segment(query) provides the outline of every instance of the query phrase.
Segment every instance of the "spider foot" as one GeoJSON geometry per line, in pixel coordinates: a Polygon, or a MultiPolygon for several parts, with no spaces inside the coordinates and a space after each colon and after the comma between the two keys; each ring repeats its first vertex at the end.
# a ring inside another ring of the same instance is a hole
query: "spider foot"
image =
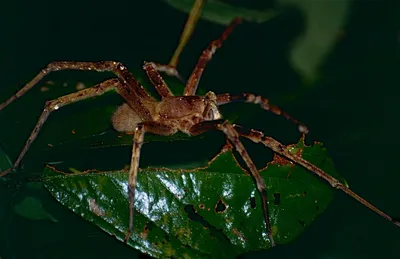
{"type": "Polygon", "coordinates": [[[154,67],[158,72],[162,72],[168,75],[169,76],[175,77],[183,83],[186,84],[186,80],[184,78],[178,71],[176,66],[172,65],[167,65],[156,63],[153,62],[152,64],[154,67]]]}

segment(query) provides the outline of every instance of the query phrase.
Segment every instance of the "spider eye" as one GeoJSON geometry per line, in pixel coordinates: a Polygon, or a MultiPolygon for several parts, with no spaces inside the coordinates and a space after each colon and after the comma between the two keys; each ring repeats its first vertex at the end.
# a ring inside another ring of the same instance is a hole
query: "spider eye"
{"type": "Polygon", "coordinates": [[[215,120],[215,119],[214,116],[215,118],[214,114],[215,116],[214,111],[213,109],[210,109],[208,113],[208,116],[210,120],[215,120]]]}
{"type": "Polygon", "coordinates": [[[213,107],[209,110],[207,115],[209,116],[207,116],[208,118],[206,119],[211,120],[217,120],[222,118],[222,116],[219,111],[217,107],[215,106],[213,107]]]}

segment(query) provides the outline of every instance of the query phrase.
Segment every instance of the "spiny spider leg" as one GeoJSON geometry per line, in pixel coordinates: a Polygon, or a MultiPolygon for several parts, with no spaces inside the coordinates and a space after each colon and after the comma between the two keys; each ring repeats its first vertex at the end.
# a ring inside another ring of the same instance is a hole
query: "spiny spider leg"
{"type": "Polygon", "coordinates": [[[293,122],[296,126],[297,125],[300,132],[306,134],[309,132],[308,128],[302,123],[291,116],[287,113],[276,106],[271,104],[268,99],[261,96],[258,96],[251,93],[244,93],[236,95],[229,94],[228,92],[224,94],[217,94],[217,104],[218,106],[235,102],[244,102],[248,103],[259,104],[262,109],[267,110],[277,115],[280,115],[284,117],[288,120],[293,122]]]}
{"type": "Polygon", "coordinates": [[[146,63],[142,66],[151,82],[154,86],[159,94],[162,98],[166,97],[170,97],[174,95],[173,94],[161,76],[157,71],[155,67],[155,63],[151,62],[144,62],[146,63]]]}
{"type": "Polygon", "coordinates": [[[129,171],[128,186],[129,212],[129,223],[128,232],[124,240],[126,242],[128,242],[133,230],[134,205],[136,184],[137,177],[139,166],[140,153],[144,138],[145,132],[148,132],[156,134],[165,136],[172,135],[177,132],[177,129],[168,125],[163,124],[156,122],[144,122],[138,124],[134,134],[134,142],[133,144],[131,162],[129,171]]]}
{"type": "Polygon", "coordinates": [[[267,234],[269,238],[272,248],[276,245],[272,235],[271,226],[269,216],[268,204],[267,197],[267,188],[263,179],[260,175],[254,163],[251,159],[248,153],[239,138],[239,134],[232,125],[226,120],[215,120],[213,121],[208,121],[202,122],[193,126],[190,130],[192,135],[198,135],[210,130],[216,129],[221,131],[225,133],[228,138],[244,161],[249,169],[252,176],[256,183],[257,189],[260,194],[262,201],[263,213],[266,226],[267,234]]]}
{"type": "Polygon", "coordinates": [[[216,50],[222,46],[223,41],[225,41],[231,33],[233,29],[237,24],[241,22],[241,18],[235,18],[231,23],[225,30],[219,38],[211,42],[207,48],[203,51],[192,73],[189,78],[183,93],[184,96],[188,96],[195,95],[199,82],[203,72],[206,65],[212,58],[216,50]]]}
{"type": "Polygon", "coordinates": [[[385,213],[377,208],[369,202],[354,192],[335,178],[331,176],[325,172],[321,169],[300,157],[290,152],[287,147],[271,137],[265,136],[262,132],[251,129],[252,130],[248,130],[238,125],[233,125],[237,132],[242,136],[247,138],[256,143],[261,143],[276,153],[292,161],[293,162],[302,166],[309,171],[315,174],[322,179],[326,181],[334,188],[338,189],[342,191],[359,202],[363,205],[381,216],[396,225],[400,227],[400,222],[385,213]]]}
{"type": "Polygon", "coordinates": [[[57,110],[62,107],[76,102],[97,96],[103,95],[107,91],[115,90],[119,93],[124,90],[120,83],[118,79],[114,78],[103,82],[93,87],[81,90],[81,91],[60,97],[51,101],[46,102],[45,106],[41,115],[38,121],[21,152],[17,159],[12,167],[0,173],[0,178],[18,167],[24,156],[28,150],[32,143],[36,138],[39,132],[43,126],[51,112],[57,110]]]}
{"type": "MultiPolygon", "coordinates": [[[[118,62],[111,61],[89,62],[83,62],[63,61],[61,62],[54,62],[50,63],[47,67],[43,69],[29,82],[14,95],[6,101],[0,105],[0,111],[4,108],[9,104],[23,95],[35,85],[46,75],[53,71],[68,70],[83,70],[88,71],[107,72],[114,72],[128,88],[127,91],[133,92],[130,94],[136,96],[145,103],[154,103],[156,100],[148,94],[138,81],[137,81],[124,65],[118,62]]],[[[143,104],[140,105],[144,107],[141,111],[137,111],[141,116],[145,120],[151,120],[152,118],[149,111],[145,109],[143,104]]],[[[134,102],[140,102],[139,100],[134,102]]],[[[130,99],[132,99],[132,95],[130,99]]]]}
{"type": "Polygon", "coordinates": [[[186,84],[186,81],[182,75],[178,72],[176,67],[174,66],[169,65],[165,65],[157,63],[152,62],[152,63],[154,67],[158,72],[162,72],[168,75],[169,76],[173,76],[175,77],[183,83],[186,84]]]}

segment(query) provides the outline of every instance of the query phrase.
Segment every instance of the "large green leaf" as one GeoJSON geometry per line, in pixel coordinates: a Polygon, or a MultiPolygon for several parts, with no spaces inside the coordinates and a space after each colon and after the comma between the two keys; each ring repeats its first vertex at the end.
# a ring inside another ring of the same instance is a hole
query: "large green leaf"
{"type": "Polygon", "coordinates": [[[345,34],[344,28],[347,21],[351,5],[353,0],[318,1],[291,0],[277,0],[277,8],[280,10],[289,7],[293,7],[299,10],[304,17],[305,28],[301,36],[296,41],[291,50],[291,61],[295,69],[307,80],[310,86],[320,75],[320,69],[323,65],[328,55],[334,48],[337,43],[341,41],[345,34]]]}
{"type": "MultiPolygon", "coordinates": [[[[135,205],[134,233],[129,241],[129,245],[154,257],[172,256],[176,258],[197,258],[202,257],[231,258],[245,252],[266,249],[270,247],[266,232],[258,193],[250,176],[241,168],[233,155],[230,147],[225,147],[206,167],[189,170],[171,170],[164,168],[146,168],[139,172],[135,205]]],[[[47,167],[45,173],[44,184],[56,199],[74,212],[120,240],[124,239],[128,224],[127,173],[123,171],[101,172],[90,172],[70,174],[61,174],[53,168],[47,167]]],[[[292,164],[280,157],[275,156],[274,160],[260,171],[268,187],[268,196],[273,234],[278,244],[288,243],[298,237],[327,206],[332,199],[332,191],[330,187],[300,167],[292,164]]],[[[322,144],[317,143],[306,148],[301,140],[296,146],[289,147],[292,151],[302,155],[306,159],[330,173],[335,174],[333,164],[322,144]]]]}
{"type": "MultiPolygon", "coordinates": [[[[267,9],[263,10],[257,9],[253,9],[242,7],[232,5],[223,1],[217,0],[208,0],[204,6],[201,17],[206,20],[225,25],[229,24],[235,17],[240,17],[247,21],[259,23],[265,22],[275,16],[276,12],[272,9],[267,9]]],[[[181,11],[189,13],[191,10],[195,1],[196,0],[163,0],[168,4],[181,11]]]]}

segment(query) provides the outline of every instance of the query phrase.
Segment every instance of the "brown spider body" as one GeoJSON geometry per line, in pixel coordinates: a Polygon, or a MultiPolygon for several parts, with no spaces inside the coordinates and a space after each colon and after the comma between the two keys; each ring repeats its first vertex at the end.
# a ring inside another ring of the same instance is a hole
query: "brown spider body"
{"type": "Polygon", "coordinates": [[[204,96],[196,96],[196,89],[206,65],[240,19],[235,19],[226,29],[219,39],[212,41],[202,53],[186,85],[182,96],[174,96],[158,72],[163,71],[181,78],[175,68],[150,62],[144,65],[144,69],[161,98],[160,102],[150,96],[123,64],[113,61],[87,62],[78,62],[68,61],[51,63],[14,95],[0,105],[0,111],[24,94],[41,80],[50,72],[64,70],[79,70],[103,72],[107,71],[112,72],[118,77],[103,82],[97,85],[47,102],[38,121],[16,161],[12,167],[0,173],[0,177],[5,175],[18,168],[32,143],[36,138],[51,112],[55,111],[64,106],[83,100],[104,94],[105,92],[113,90],[123,97],[125,101],[115,112],[111,119],[114,128],[120,132],[134,132],[132,152],[129,173],[128,187],[129,205],[129,226],[125,241],[129,240],[132,233],[136,182],[139,166],[140,152],[146,132],[161,135],[172,135],[179,131],[192,135],[198,135],[207,131],[216,129],[223,132],[242,158],[255,182],[258,191],[260,195],[266,228],[266,232],[271,246],[275,245],[270,225],[267,196],[267,189],[264,181],[239,138],[240,136],[245,137],[256,143],[262,143],[276,153],[302,166],[325,180],[333,187],[341,190],[383,217],[400,227],[400,222],[395,220],[353,192],[346,186],[336,179],[297,155],[292,154],[287,147],[270,137],[264,136],[262,132],[253,130],[247,131],[236,125],[232,125],[227,121],[223,121],[218,106],[238,101],[260,105],[262,109],[270,111],[295,123],[303,134],[308,132],[307,127],[277,107],[271,104],[268,99],[249,93],[234,95],[227,93],[217,95],[210,91],[204,96]]]}
{"type": "MultiPolygon", "coordinates": [[[[172,130],[165,135],[170,135],[180,131],[189,135],[191,135],[191,128],[195,125],[201,122],[222,119],[216,101],[216,96],[213,92],[209,92],[206,96],[169,96],[164,98],[158,102],[152,102],[146,105],[146,108],[151,111],[152,122],[156,122],[170,127],[172,130]]],[[[134,111],[134,107],[130,107],[126,102],[117,109],[112,118],[112,122],[114,129],[120,132],[134,132],[139,123],[146,122],[138,113],[134,111]]]]}

